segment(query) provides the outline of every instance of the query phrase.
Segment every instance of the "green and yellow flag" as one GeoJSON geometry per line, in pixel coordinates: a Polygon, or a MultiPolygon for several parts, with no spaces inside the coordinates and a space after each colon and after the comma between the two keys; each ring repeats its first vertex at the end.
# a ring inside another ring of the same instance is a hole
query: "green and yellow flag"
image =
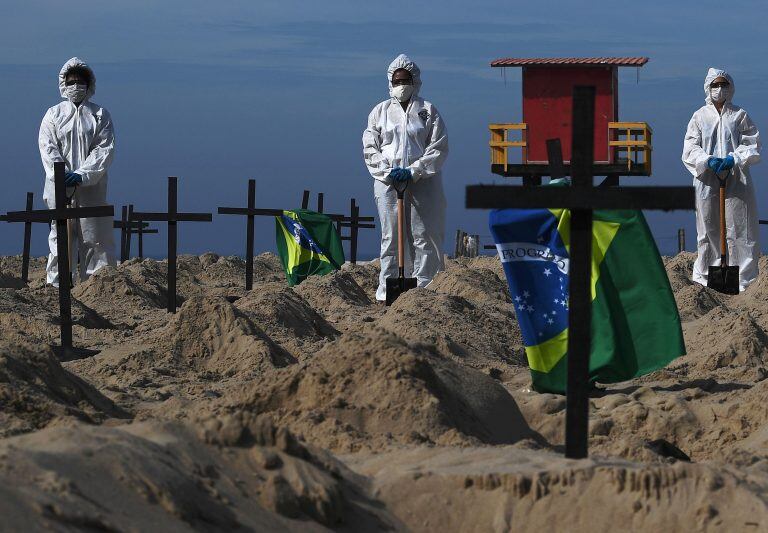
{"type": "MultiPolygon", "coordinates": [[[[657,370],[686,352],[677,307],[661,259],[642,212],[626,210],[595,210],[593,215],[592,270],[591,278],[592,296],[592,343],[589,369],[591,382],[611,383],[623,381],[657,370]]],[[[506,275],[525,346],[534,386],[537,391],[565,393],[567,379],[569,238],[570,211],[561,209],[503,209],[490,213],[490,226],[506,275]]]]}
{"type": "Polygon", "coordinates": [[[298,284],[311,275],[324,275],[330,272],[340,269],[345,260],[340,238],[331,219],[324,214],[302,209],[284,211],[282,215],[276,217],[276,237],[278,253],[290,286],[298,284]]]}

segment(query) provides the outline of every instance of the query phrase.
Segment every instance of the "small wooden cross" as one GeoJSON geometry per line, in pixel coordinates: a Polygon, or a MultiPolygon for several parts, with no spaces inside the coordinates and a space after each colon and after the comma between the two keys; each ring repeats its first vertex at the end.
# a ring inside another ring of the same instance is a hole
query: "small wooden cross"
{"type": "MultiPolygon", "coordinates": [[[[44,223],[49,226],[51,221],[46,221],[38,220],[34,221],[30,220],[24,220],[24,236],[22,256],[22,261],[21,280],[25,283],[29,283],[29,266],[30,260],[31,238],[32,222],[44,223]]],[[[33,192],[27,192],[26,197],[26,212],[33,211],[34,196],[33,192]]],[[[12,222],[4,215],[0,216],[0,221],[12,222]]]]}
{"type": "Polygon", "coordinates": [[[168,177],[168,212],[132,212],[136,220],[166,222],[168,226],[168,265],[167,274],[168,296],[168,304],[167,308],[169,312],[175,313],[177,307],[176,300],[177,258],[177,222],[212,222],[212,213],[193,213],[177,211],[177,177],[168,177]]]}
{"type": "MultiPolygon", "coordinates": [[[[73,352],[72,335],[71,296],[71,278],[69,256],[69,247],[67,231],[67,220],[97,217],[114,217],[114,209],[112,205],[68,208],[65,181],[65,162],[55,162],[54,167],[55,195],[55,209],[36,210],[28,209],[24,211],[12,212],[7,213],[6,217],[9,222],[23,222],[27,223],[55,221],[57,233],[57,246],[59,281],[60,333],[61,351],[60,358],[65,359],[70,358],[73,352]]],[[[27,206],[30,207],[31,196],[27,195],[27,206]]]]}
{"type": "MultiPolygon", "coordinates": [[[[593,158],[595,87],[576,86],[573,93],[573,113],[572,158],[570,166],[572,187],[533,187],[480,185],[468,186],[466,190],[466,207],[485,209],[510,208],[565,208],[571,210],[570,235],[569,307],[567,361],[568,366],[566,416],[566,458],[583,458],[588,456],[589,377],[589,359],[591,348],[591,265],[592,217],[594,209],[621,209],[694,210],[694,187],[594,187],[593,158]]],[[[548,142],[552,178],[566,175],[558,142],[548,142]]]]}
{"type": "Polygon", "coordinates": [[[156,229],[151,229],[149,223],[136,218],[133,203],[127,206],[123,206],[121,220],[114,220],[113,227],[121,230],[121,245],[120,252],[121,262],[127,261],[131,255],[131,235],[138,235],[138,257],[143,259],[143,236],[147,234],[156,234],[160,232],[156,229]]]}
{"type": "Polygon", "coordinates": [[[276,209],[255,209],[255,179],[249,179],[248,184],[248,205],[246,208],[226,207],[218,207],[217,214],[240,215],[247,216],[246,223],[246,290],[252,290],[253,286],[253,269],[254,247],[254,216],[282,216],[284,210],[276,209]]]}

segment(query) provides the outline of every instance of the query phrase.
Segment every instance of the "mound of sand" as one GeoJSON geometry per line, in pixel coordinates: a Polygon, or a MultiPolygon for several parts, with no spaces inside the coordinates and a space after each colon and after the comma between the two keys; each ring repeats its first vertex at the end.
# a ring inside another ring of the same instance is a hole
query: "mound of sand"
{"type": "Polygon", "coordinates": [[[768,527],[768,508],[765,504],[768,483],[733,469],[683,463],[668,465],[645,465],[618,460],[599,459],[570,461],[548,452],[521,450],[504,447],[473,449],[421,448],[401,450],[369,457],[361,456],[347,459],[356,470],[373,478],[373,492],[402,520],[408,531],[574,531],[760,531],[768,527]]]}
{"type": "Polygon", "coordinates": [[[109,417],[127,417],[124,413],[110,401],[81,379],[64,369],[51,349],[40,349],[27,344],[8,343],[4,341],[0,346],[0,437],[26,432],[44,427],[53,421],[57,423],[70,419],[77,419],[93,423],[100,422],[109,417]]]}
{"type": "MultiPolygon", "coordinates": [[[[431,284],[428,289],[417,289],[406,292],[397,299],[378,323],[408,341],[435,345],[442,353],[475,368],[505,370],[509,367],[526,364],[522,337],[511,305],[493,305],[478,299],[475,304],[462,297],[433,292],[431,284]]],[[[454,271],[441,274],[443,280],[450,280],[454,271]]],[[[444,287],[450,284],[442,281],[440,286],[444,287]]],[[[488,298],[493,298],[494,292],[488,298]]]]}
{"type": "Polygon", "coordinates": [[[439,273],[429,285],[429,289],[438,293],[461,297],[476,304],[511,304],[511,299],[505,278],[500,278],[493,270],[482,268],[471,268],[461,265],[455,268],[439,273]]]}
{"type": "MultiPolygon", "coordinates": [[[[16,528],[211,529],[303,529],[358,524],[357,529],[498,530],[556,529],[624,529],[765,530],[765,517],[753,507],[765,499],[768,480],[768,378],[764,354],[768,345],[768,258],[761,259],[761,278],[740,296],[724,296],[690,281],[693,253],[664,259],[681,315],[688,354],[652,375],[598,389],[591,398],[590,427],[591,461],[565,462],[547,452],[563,446],[565,397],[532,392],[521,340],[500,262],[494,257],[452,260],[428,288],[408,291],[389,308],[374,303],[378,264],[345,265],[341,271],[288,288],[277,256],[265,253],[254,259],[254,291],[244,291],[245,264],[238,258],[208,254],[180,258],[177,314],[166,313],[166,262],[132,259],[75,287],[75,345],[101,349],[96,356],[59,365],[45,347],[59,335],[57,291],[43,287],[44,260],[36,260],[30,287],[0,289],[0,324],[5,354],[0,360],[0,434],[31,432],[27,437],[0,439],[0,480],[18,475],[20,489],[1,488],[0,510],[23,509],[14,516],[16,528]],[[355,475],[313,444],[344,453],[355,475]],[[107,430],[117,423],[114,405],[133,416],[134,424],[107,430]],[[674,446],[699,464],[671,464],[674,446]],[[104,426],[70,428],[76,419],[104,426]],[[80,477],[90,460],[95,478],[80,477]],[[185,421],[185,426],[158,424],[163,420],[185,421]]],[[[0,268],[18,268],[14,258],[0,258],[0,268]]]]}
{"type": "Polygon", "coordinates": [[[753,377],[755,368],[764,366],[768,357],[768,335],[747,312],[733,310],[723,307],[718,307],[706,315],[704,319],[698,321],[686,328],[686,341],[695,348],[692,356],[682,358],[670,366],[674,369],[679,364],[688,364],[687,375],[691,377],[705,377],[712,376],[715,370],[729,367],[740,370],[739,374],[744,380],[753,377]]]}
{"type": "Polygon", "coordinates": [[[117,428],[75,427],[53,429],[0,442],[0,508],[5,528],[16,531],[55,530],[146,531],[321,531],[328,527],[346,526],[352,530],[392,529],[397,522],[369,502],[358,477],[329,455],[299,444],[291,434],[262,420],[245,429],[211,421],[206,427],[190,428],[175,425],[137,424],[117,428]],[[247,432],[248,440],[239,437],[247,432]]]}
{"type": "Polygon", "coordinates": [[[211,371],[223,377],[230,377],[236,374],[252,374],[294,363],[297,359],[276,344],[244,314],[225,299],[212,297],[193,297],[185,302],[162,331],[158,332],[159,340],[176,359],[183,361],[191,367],[211,371]]]}
{"type": "Polygon", "coordinates": [[[287,350],[296,358],[312,356],[327,341],[336,338],[339,333],[298,294],[283,282],[259,283],[255,289],[234,302],[235,306],[247,316],[274,341],[287,350]]]}
{"type": "Polygon", "coordinates": [[[350,274],[357,285],[361,287],[371,302],[376,301],[376,293],[379,281],[379,266],[378,261],[364,264],[356,264],[346,263],[342,266],[342,270],[350,274]]]}
{"type": "MultiPolygon", "coordinates": [[[[202,270],[199,274],[199,278],[209,287],[222,287],[245,288],[245,278],[246,262],[241,258],[232,256],[222,257],[211,253],[201,256],[202,270]]],[[[254,279],[263,282],[284,280],[285,276],[277,256],[267,253],[254,257],[253,270],[254,279]]]]}
{"type": "Polygon", "coordinates": [[[325,347],[306,363],[284,370],[269,383],[248,391],[240,397],[230,397],[222,404],[226,412],[249,411],[272,414],[280,425],[285,425],[314,443],[337,450],[349,450],[392,443],[512,443],[535,436],[528,428],[512,398],[497,382],[485,375],[441,357],[427,345],[411,345],[396,336],[374,327],[361,332],[347,334],[325,347]]]}
{"type": "Polygon", "coordinates": [[[337,329],[344,331],[357,326],[360,322],[361,314],[365,314],[374,302],[356,282],[352,274],[344,269],[324,276],[312,276],[293,288],[296,292],[337,329]]]}
{"type": "MultiPolygon", "coordinates": [[[[6,340],[17,339],[21,341],[34,341],[46,344],[58,337],[60,319],[59,315],[58,292],[52,286],[34,289],[24,288],[19,290],[9,289],[0,289],[0,325],[3,333],[2,338],[6,340]]],[[[73,324],[80,327],[91,330],[113,329],[111,322],[83,303],[73,299],[71,309],[73,324]]]]}
{"type": "Polygon", "coordinates": [[[140,320],[143,316],[138,316],[154,310],[163,309],[167,306],[167,290],[159,275],[151,276],[141,275],[149,269],[140,267],[137,263],[133,263],[129,266],[123,265],[116,267],[106,267],[100,270],[83,283],[77,285],[72,292],[73,297],[79,301],[95,309],[102,315],[117,323],[135,324],[136,320],[140,320]],[[139,274],[136,270],[144,272],[139,274]]]}

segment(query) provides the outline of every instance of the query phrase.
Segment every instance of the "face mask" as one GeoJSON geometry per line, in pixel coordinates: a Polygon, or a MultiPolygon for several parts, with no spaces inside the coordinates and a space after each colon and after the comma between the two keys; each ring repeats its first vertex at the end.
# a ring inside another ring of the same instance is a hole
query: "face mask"
{"type": "Polygon", "coordinates": [[[713,102],[720,103],[725,100],[725,91],[720,87],[710,89],[710,96],[713,102]]]}
{"type": "Polygon", "coordinates": [[[414,89],[414,85],[401,85],[393,87],[392,92],[392,96],[400,102],[404,102],[408,101],[411,97],[413,93],[414,89]]]}
{"type": "Polygon", "coordinates": [[[65,91],[65,95],[71,102],[76,103],[81,103],[85,99],[87,91],[87,85],[83,84],[76,84],[74,85],[66,86],[65,91]]]}

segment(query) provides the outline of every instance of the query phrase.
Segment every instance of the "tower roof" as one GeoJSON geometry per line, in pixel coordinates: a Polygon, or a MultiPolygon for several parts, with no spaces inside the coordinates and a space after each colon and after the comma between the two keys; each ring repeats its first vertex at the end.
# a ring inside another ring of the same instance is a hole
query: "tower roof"
{"type": "Polygon", "coordinates": [[[562,57],[560,58],[503,58],[497,59],[491,62],[491,67],[512,67],[535,66],[614,66],[641,67],[649,61],[649,57],[562,57]]]}

